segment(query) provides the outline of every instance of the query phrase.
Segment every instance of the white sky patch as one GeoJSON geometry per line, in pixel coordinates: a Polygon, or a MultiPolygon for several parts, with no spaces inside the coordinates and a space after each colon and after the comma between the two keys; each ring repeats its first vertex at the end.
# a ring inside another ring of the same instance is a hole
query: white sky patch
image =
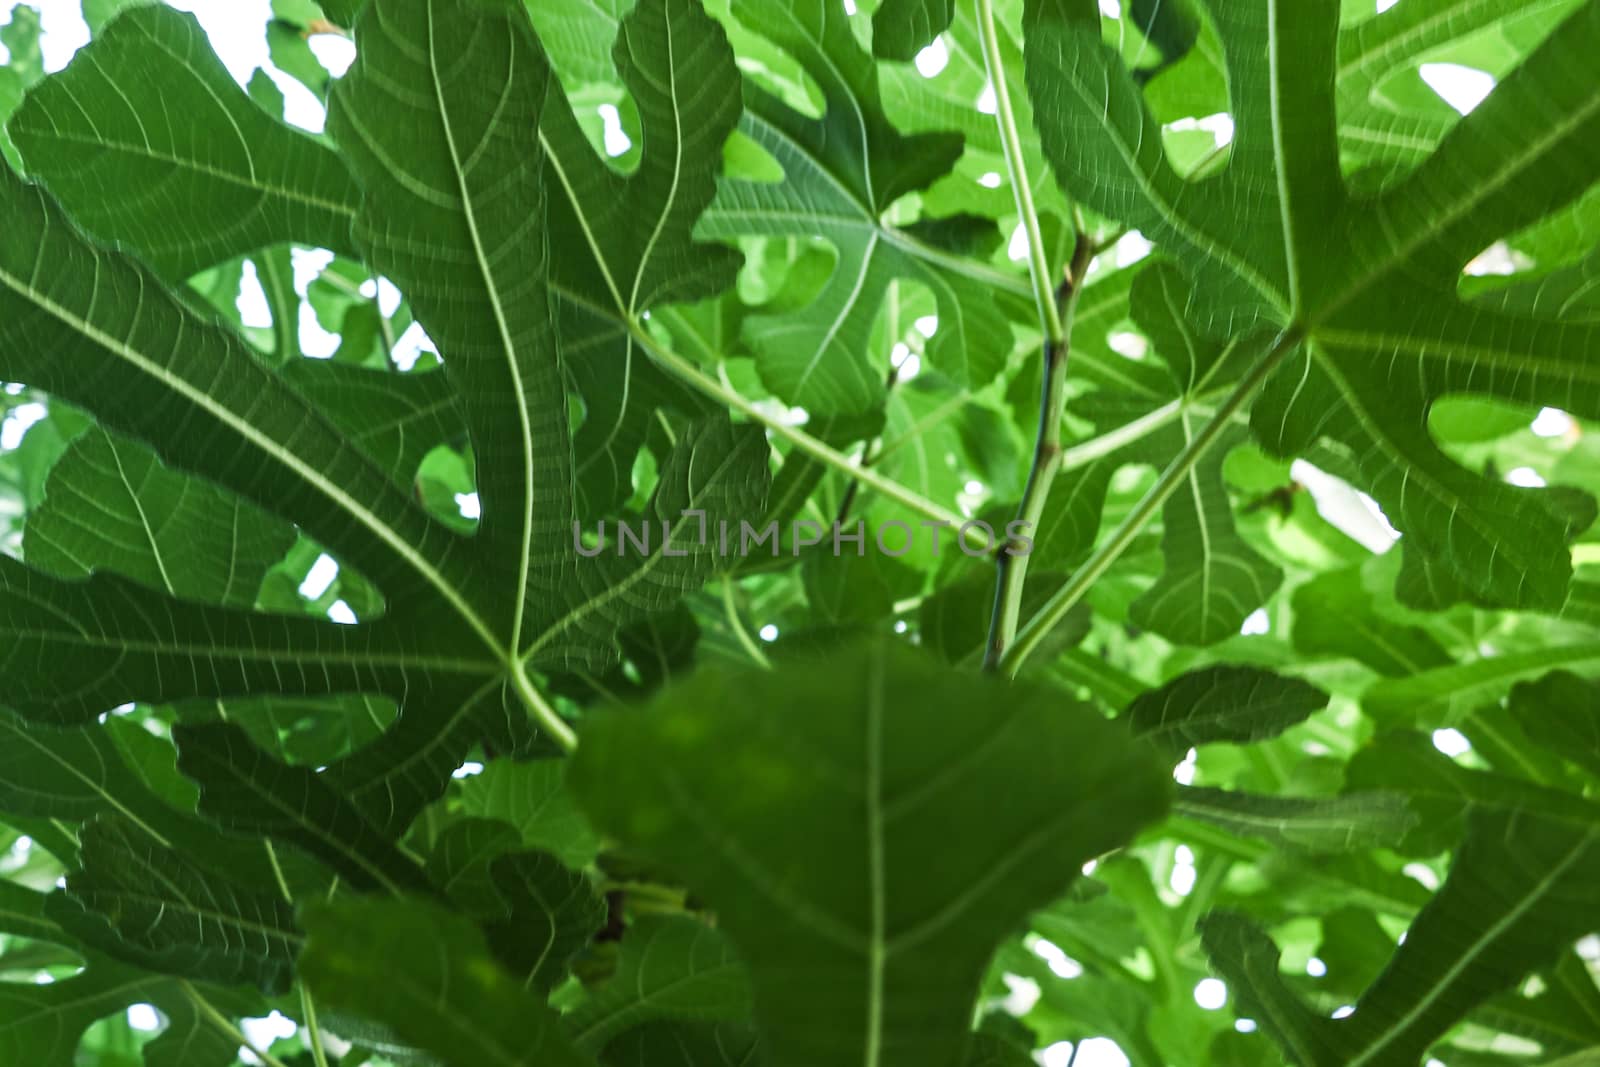
{"type": "Polygon", "coordinates": [[[1400,0],[1377,0],[1376,9],[1377,13],[1382,13],[1392,8],[1398,4],[1400,0]]]}
{"type": "Polygon", "coordinates": [[[401,295],[398,289],[384,277],[375,279],[369,279],[360,286],[361,295],[370,299],[376,298],[380,313],[386,318],[392,317],[398,310],[401,300],[401,295]]]}
{"type": "Polygon", "coordinates": [[[1464,268],[1463,273],[1469,276],[1479,277],[1486,276],[1509,276],[1517,273],[1519,266],[1516,258],[1506,241],[1498,241],[1473,258],[1464,268]]]}
{"type": "MultiPolygon", "coordinates": [[[[245,86],[256,69],[264,69],[285,97],[283,121],[313,132],[323,132],[326,121],[325,109],[315,95],[301,83],[272,65],[264,28],[272,16],[271,0],[168,0],[171,7],[194,14],[206,32],[212,47],[237,83],[245,86]]],[[[342,74],[354,57],[354,46],[347,40],[319,35],[310,41],[313,53],[334,75],[342,74]]]]}
{"type": "Polygon", "coordinates": [[[240,1020],[240,1025],[245,1035],[256,1047],[266,1050],[275,1040],[293,1037],[297,1032],[296,1024],[278,1011],[273,1011],[269,1016],[258,1018],[246,1018],[240,1020]]]}
{"type": "MultiPolygon", "coordinates": [[[[73,0],[29,0],[29,4],[40,12],[40,47],[44,71],[53,73],[64,68],[78,49],[90,41],[89,29],[81,14],[78,3],[73,0]]],[[[9,23],[12,11],[19,5],[19,0],[0,0],[0,25],[9,23]]]]}
{"type": "Polygon", "coordinates": [[[1200,981],[1194,988],[1193,995],[1198,1006],[1207,1011],[1219,1010],[1226,1004],[1227,996],[1227,988],[1225,983],[1220,979],[1209,977],[1200,981]]]}
{"type": "Polygon", "coordinates": [[[1506,475],[1506,481],[1513,485],[1528,488],[1537,488],[1546,486],[1546,480],[1533,468],[1524,466],[1512,469],[1506,475]]]}
{"type": "Polygon", "coordinates": [[[1420,66],[1419,74],[1423,81],[1448,104],[1462,115],[1469,114],[1486,98],[1496,85],[1496,79],[1486,72],[1458,64],[1444,63],[1425,63],[1420,66]]]}
{"type": "Polygon", "coordinates": [[[1048,1046],[1038,1054],[1039,1062],[1045,1067],[1064,1067],[1073,1062],[1072,1054],[1073,1046],[1071,1042],[1061,1041],[1048,1046]]]}
{"type": "Polygon", "coordinates": [[[336,77],[342,77],[353,63],[356,57],[356,49],[354,43],[346,37],[334,34],[315,34],[308,38],[308,45],[322,66],[336,77]]]}
{"type": "Polygon", "coordinates": [[[921,366],[920,357],[903,343],[896,343],[891,352],[891,363],[897,370],[897,381],[906,382],[916,377],[920,372],[921,366]]]}
{"type": "Polygon", "coordinates": [[[855,15],[857,12],[857,8],[853,0],[842,0],[842,5],[843,9],[847,15],[855,15]]]}
{"type": "Polygon", "coordinates": [[[1331,525],[1376,554],[1384,554],[1399,540],[1400,535],[1374,500],[1343,481],[1302,460],[1296,460],[1291,466],[1291,477],[1310,493],[1320,515],[1331,525]]]}
{"type": "Polygon", "coordinates": [[[597,110],[603,125],[603,147],[608,156],[617,157],[627,152],[632,146],[632,142],[622,128],[619,111],[615,105],[607,103],[599,105],[597,110]]]}
{"type": "Polygon", "coordinates": [[[481,518],[481,498],[477,492],[455,494],[454,498],[459,512],[464,519],[477,520],[481,518]]]}
{"type": "Polygon", "coordinates": [[[462,779],[474,776],[482,773],[484,769],[483,763],[472,761],[465,762],[452,773],[452,777],[458,779],[462,779]]]}
{"type": "Polygon", "coordinates": [[[212,46],[234,79],[242,85],[246,83],[254,70],[270,63],[265,34],[266,23],[272,16],[270,0],[168,0],[173,8],[194,13],[211,40],[212,46]]]}
{"type": "Polygon", "coordinates": [[[1212,132],[1219,148],[1231,144],[1235,134],[1235,123],[1231,115],[1224,113],[1219,113],[1201,118],[1198,122],[1199,127],[1212,132]]]}
{"type": "Polygon", "coordinates": [[[1118,20],[1121,16],[1121,9],[1119,0],[1099,0],[1099,9],[1104,16],[1118,20]]]}
{"type": "Polygon", "coordinates": [[[993,84],[986,84],[975,102],[975,107],[980,113],[992,115],[997,113],[997,102],[995,90],[993,84]]]}
{"type": "Polygon", "coordinates": [[[1414,862],[1405,865],[1402,869],[1403,873],[1430,891],[1436,890],[1440,884],[1437,874],[1425,864],[1418,862],[1414,862]]]}
{"type": "Polygon", "coordinates": [[[1032,941],[1030,947],[1034,954],[1046,963],[1057,977],[1067,980],[1076,979],[1084,973],[1080,963],[1069,956],[1058,946],[1052,942],[1042,938],[1037,938],[1032,941]]]}
{"type": "Polygon", "coordinates": [[[413,322],[396,341],[391,358],[396,367],[403,371],[410,371],[425,352],[437,356],[439,351],[418,322],[413,322]]]}
{"type": "Polygon", "coordinates": [[[1175,781],[1182,785],[1191,785],[1195,777],[1197,753],[1194,748],[1190,748],[1185,757],[1174,769],[1173,774],[1175,781]]]}
{"type": "Polygon", "coordinates": [[[978,183],[985,188],[994,189],[999,188],[1003,181],[1002,176],[997,172],[991,171],[983,174],[977,179],[978,183]]]}
{"type": "Polygon", "coordinates": [[[1432,743],[1437,750],[1447,756],[1454,758],[1464,755],[1472,750],[1471,744],[1465,736],[1457,730],[1452,728],[1442,728],[1432,732],[1432,743]]]}
{"type": "Polygon", "coordinates": [[[18,448],[29,429],[48,415],[48,411],[44,404],[37,403],[28,403],[12,408],[0,425],[0,451],[9,451],[18,448]]]}
{"type": "Polygon", "coordinates": [[[943,71],[949,63],[949,51],[942,36],[937,38],[916,55],[914,62],[919,73],[926,78],[933,78],[943,71]]]}
{"type": "Polygon", "coordinates": [[[268,65],[264,70],[284,95],[284,121],[312,133],[321,133],[325,131],[327,116],[325,107],[315,94],[296,79],[268,65]]]}
{"type": "Polygon", "coordinates": [[[1218,149],[1231,144],[1235,133],[1235,124],[1232,116],[1226,113],[1217,113],[1199,118],[1189,117],[1177,120],[1168,125],[1167,129],[1178,132],[1194,130],[1201,130],[1211,133],[1218,149]]]}
{"type": "Polygon", "coordinates": [[[1147,257],[1153,249],[1152,243],[1137,231],[1131,231],[1119,239],[1113,250],[1114,261],[1117,267],[1127,267],[1147,257]]]}
{"type": "Polygon", "coordinates": [[[130,1006],[127,1010],[127,1019],[129,1027],[134,1030],[144,1032],[154,1032],[161,1029],[162,1023],[160,1015],[152,1005],[145,1003],[138,1003],[130,1006]]]}
{"type": "Polygon", "coordinates": [[[1047,1067],[1063,1067],[1070,1062],[1075,1067],[1130,1067],[1130,1060],[1112,1038],[1094,1037],[1082,1041],[1075,1060],[1072,1056],[1072,1045],[1068,1042],[1060,1042],[1047,1048],[1041,1055],[1041,1062],[1047,1067]]]}
{"type": "Polygon", "coordinates": [[[1174,865],[1169,878],[1169,887],[1171,891],[1180,897],[1186,897],[1193,889],[1197,879],[1197,870],[1192,864],[1179,863],[1174,865]]]}
{"type": "Polygon", "coordinates": [[[1258,608],[1248,616],[1242,625],[1240,631],[1240,635],[1259,635],[1268,633],[1271,628],[1270,616],[1264,608],[1258,608]]]}
{"type": "Polygon", "coordinates": [[[358,620],[353,610],[345,600],[337,600],[329,609],[327,613],[328,617],[332,622],[343,625],[356,625],[358,620]]]}
{"type": "Polygon", "coordinates": [[[1331,1018],[1336,1019],[1343,1019],[1353,1014],[1355,1010],[1354,1005],[1342,1005],[1332,1013],[1331,1018]]]}
{"type": "Polygon", "coordinates": [[[1254,1033],[1257,1029],[1257,1025],[1254,1020],[1246,1018],[1242,1018],[1235,1021],[1234,1027],[1237,1032],[1244,1033],[1254,1033]]]}
{"type": "Polygon", "coordinates": [[[927,339],[931,339],[938,329],[939,321],[937,315],[930,315],[917,318],[913,325],[917,332],[927,339]]]}
{"type": "Polygon", "coordinates": [[[254,262],[246,259],[242,266],[242,274],[239,294],[236,301],[236,307],[243,325],[247,327],[268,328],[272,326],[272,314],[254,262]]]}
{"type": "Polygon", "coordinates": [[[1008,1014],[1018,1017],[1028,1014],[1038,1002],[1041,996],[1040,986],[1033,979],[1009,973],[1004,973],[1002,979],[1008,991],[1003,1003],[1003,1008],[1008,1014]]]}
{"type": "Polygon", "coordinates": [[[1131,360],[1139,361],[1144,359],[1148,353],[1149,343],[1147,339],[1140,334],[1129,331],[1119,331],[1111,334],[1108,339],[1108,344],[1111,349],[1120,355],[1131,360]]]}
{"type": "Polygon", "coordinates": [[[1327,974],[1327,968],[1325,962],[1319,958],[1313,957],[1307,961],[1305,970],[1308,976],[1321,978],[1327,974]]]}
{"type": "Polygon", "coordinates": [[[1544,407],[1532,422],[1530,428],[1535,435],[1546,438],[1563,437],[1573,429],[1574,423],[1570,415],[1560,409],[1544,407]]]}
{"type": "Polygon", "coordinates": [[[317,600],[326,593],[336,579],[340,569],[338,563],[327,554],[321,554],[314,563],[299,587],[300,594],[308,600],[317,600]]]}
{"type": "Polygon", "coordinates": [[[767,624],[760,629],[759,634],[761,640],[769,643],[775,641],[779,635],[779,631],[778,627],[772,624],[767,624]]]}
{"type": "Polygon", "coordinates": [[[1014,262],[1020,262],[1026,259],[1029,253],[1029,238],[1024,224],[1018,223],[1013,232],[1009,241],[1007,251],[1008,257],[1014,262]]]}
{"type": "Polygon", "coordinates": [[[307,294],[310,284],[325,271],[335,258],[334,252],[323,249],[313,249],[294,247],[291,250],[291,265],[293,276],[293,287],[296,293],[304,298],[307,294]]]}
{"type": "Polygon", "coordinates": [[[298,323],[298,332],[302,354],[307,358],[320,359],[329,359],[337,350],[341,341],[340,335],[331,332],[323,328],[316,315],[315,311],[309,303],[302,301],[299,306],[298,323]]]}

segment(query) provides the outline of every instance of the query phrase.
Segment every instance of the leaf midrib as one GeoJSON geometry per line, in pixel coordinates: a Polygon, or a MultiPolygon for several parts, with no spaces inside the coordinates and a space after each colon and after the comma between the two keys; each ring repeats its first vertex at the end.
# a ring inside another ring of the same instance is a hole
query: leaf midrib
{"type": "Polygon", "coordinates": [[[1591,829],[1560,861],[1502,916],[1480,933],[1445,973],[1424,992],[1415,1006],[1388,1027],[1378,1033],[1359,1055],[1347,1060],[1346,1067],[1362,1067],[1373,1060],[1385,1046],[1396,1040],[1445,994],[1460,975],[1486,948],[1518,921],[1548,893],[1559,878],[1578,861],[1600,834],[1600,830],[1591,829]]]}
{"type": "Polygon", "coordinates": [[[438,109],[439,122],[450,157],[451,169],[456,179],[462,216],[466,223],[474,256],[489,301],[514,392],[522,448],[523,496],[522,529],[518,547],[518,572],[510,640],[506,647],[480,622],[484,639],[502,655],[518,647],[525,614],[532,548],[535,502],[533,433],[531,415],[516,344],[513,339],[495,275],[487,258],[468,176],[478,153],[494,134],[516,78],[517,35],[508,33],[507,68],[493,115],[485,125],[481,141],[472,158],[464,161],[457,145],[438,60],[434,4],[424,3],[426,13],[428,70],[438,109]]]}
{"type": "Polygon", "coordinates": [[[495,634],[458,589],[400,533],[311,464],[211,397],[208,393],[78,315],[5,270],[0,270],[0,284],[74,331],[205,412],[318,491],[324,497],[373,533],[444,597],[447,602],[489,647],[502,655],[501,646],[495,634]]]}

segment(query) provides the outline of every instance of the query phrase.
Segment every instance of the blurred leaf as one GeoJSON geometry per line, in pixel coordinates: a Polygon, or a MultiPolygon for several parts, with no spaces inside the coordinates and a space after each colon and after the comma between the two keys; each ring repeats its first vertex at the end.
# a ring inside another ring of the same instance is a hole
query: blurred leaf
{"type": "Polygon", "coordinates": [[[822,671],[810,666],[738,676],[706,671],[660,698],[648,716],[617,712],[594,718],[573,768],[576,792],[599,826],[660,862],[707,897],[751,968],[758,1020],[775,1066],[879,1050],[884,1063],[960,1063],[969,1006],[985,959],[1015,921],[1069,884],[1087,859],[1125,837],[1165,807],[1165,774],[1097,716],[1046,691],[1013,688],[999,708],[990,699],[994,681],[950,672],[897,645],[873,642],[837,656],[822,671]],[[1019,791],[1008,786],[1041,761],[1055,769],[1050,789],[1019,791]],[[990,798],[980,812],[968,800],[976,794],[990,798]],[[773,715],[783,713],[783,734],[773,734],[773,715]]]}
{"type": "Polygon", "coordinates": [[[562,1034],[558,1016],[497,966],[476,928],[446,910],[415,899],[372,898],[321,905],[303,915],[309,939],[299,967],[319,1001],[342,1010],[356,1011],[391,1026],[398,1035],[452,1067],[481,1067],[488,1064],[560,1067],[593,1063],[562,1034]]]}

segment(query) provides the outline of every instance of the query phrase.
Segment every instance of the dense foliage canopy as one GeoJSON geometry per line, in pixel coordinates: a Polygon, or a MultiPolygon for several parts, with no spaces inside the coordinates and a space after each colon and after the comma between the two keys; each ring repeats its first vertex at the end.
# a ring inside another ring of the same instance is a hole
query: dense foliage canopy
{"type": "Polygon", "coordinates": [[[82,0],[89,40],[68,62],[27,2],[0,29],[0,797],[0,1065],[784,1067],[1594,1067],[1600,1060],[1600,606],[1600,0],[350,0],[190,3],[82,0]]]}

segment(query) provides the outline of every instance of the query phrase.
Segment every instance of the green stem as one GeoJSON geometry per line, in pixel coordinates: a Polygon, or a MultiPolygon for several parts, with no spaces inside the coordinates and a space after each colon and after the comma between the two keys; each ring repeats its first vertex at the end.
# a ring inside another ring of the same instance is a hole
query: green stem
{"type": "Polygon", "coordinates": [[[722,597],[726,615],[736,638],[754,662],[764,669],[771,669],[770,660],[751,636],[744,625],[737,609],[733,595],[733,579],[725,576],[722,582],[722,597]]]}
{"type": "Polygon", "coordinates": [[[577,748],[578,742],[576,734],[529,678],[521,659],[514,652],[507,663],[513,685],[524,704],[539,724],[563,750],[570,753],[577,748]]]}
{"type": "MultiPolygon", "coordinates": [[[[694,389],[760,424],[804,453],[890,499],[927,518],[956,527],[966,524],[968,519],[931,501],[900,484],[859,463],[814,437],[759,410],[753,402],[707,375],[693,363],[660,343],[635,320],[627,323],[634,338],[657,363],[694,389]]],[[[979,526],[968,533],[967,542],[985,549],[993,547],[993,542],[979,526]]]]}
{"type": "Polygon", "coordinates": [[[248,1051],[267,1067],[287,1067],[283,1062],[264,1050],[257,1047],[238,1027],[207,1000],[186,980],[178,980],[181,990],[199,1012],[202,1018],[218,1032],[248,1051]]]}
{"type": "MultiPolygon", "coordinates": [[[[1062,467],[1061,429],[1067,399],[1066,372],[1071,343],[1065,336],[1044,343],[1040,414],[1034,454],[1015,522],[1030,535],[1039,528],[1054,480],[1062,467]]],[[[996,557],[997,578],[995,599],[982,670],[994,672],[1016,635],[1031,553],[1015,551],[1009,538],[996,557]]],[[[1087,234],[1080,229],[1060,301],[1063,306],[1061,317],[1069,331],[1094,248],[1087,234]]]]}
{"type": "MultiPolygon", "coordinates": [[[[1026,531],[1036,531],[1062,460],[1060,437],[1066,402],[1066,379],[1070,325],[1094,247],[1081,222],[1077,225],[1076,244],[1061,294],[1057,293],[1051,274],[1000,47],[992,0],[977,0],[977,24],[987,74],[996,97],[996,120],[1019,218],[1028,242],[1030,280],[1044,338],[1040,418],[1033,460],[1016,519],[1026,531]]],[[[983,668],[986,672],[998,669],[1004,653],[1016,635],[1029,560],[1028,554],[1014,552],[1008,537],[997,557],[996,592],[983,668]]]]}
{"type": "Polygon", "coordinates": [[[329,1067],[315,1005],[308,990],[303,981],[299,984],[303,1013],[310,1039],[309,1044],[315,1067],[329,1067]]]}
{"type": "Polygon", "coordinates": [[[293,895],[289,888],[278,859],[275,848],[270,838],[262,838],[263,847],[273,872],[276,884],[285,901],[290,904],[294,904],[293,895]]]}
{"type": "Polygon", "coordinates": [[[281,364],[301,355],[298,333],[298,296],[293,289],[292,278],[285,279],[279,271],[279,265],[270,252],[257,259],[258,279],[268,299],[274,337],[274,356],[281,364]]]}
{"type": "Polygon", "coordinates": [[[1120,558],[1168,499],[1180,487],[1200,460],[1214,447],[1234,419],[1281,361],[1300,343],[1301,335],[1297,329],[1281,333],[1270,349],[1254,365],[1194,437],[1108,539],[1017,635],[1015,643],[1005,652],[999,667],[1014,676],[1052,628],[1076,605],[1099,578],[1120,558]]]}
{"type": "Polygon", "coordinates": [[[1058,310],[1037,212],[1035,207],[999,44],[992,0],[977,0],[977,26],[984,56],[986,71],[995,95],[996,118],[1020,222],[1028,238],[1030,273],[1035,300],[1046,342],[1061,343],[1065,336],[1061,315],[1058,310]]]}
{"type": "Polygon", "coordinates": [[[1111,454],[1164,428],[1179,418],[1186,404],[1185,399],[1175,399],[1122,426],[1063,450],[1061,464],[1063,472],[1078,469],[1111,454]]]}

